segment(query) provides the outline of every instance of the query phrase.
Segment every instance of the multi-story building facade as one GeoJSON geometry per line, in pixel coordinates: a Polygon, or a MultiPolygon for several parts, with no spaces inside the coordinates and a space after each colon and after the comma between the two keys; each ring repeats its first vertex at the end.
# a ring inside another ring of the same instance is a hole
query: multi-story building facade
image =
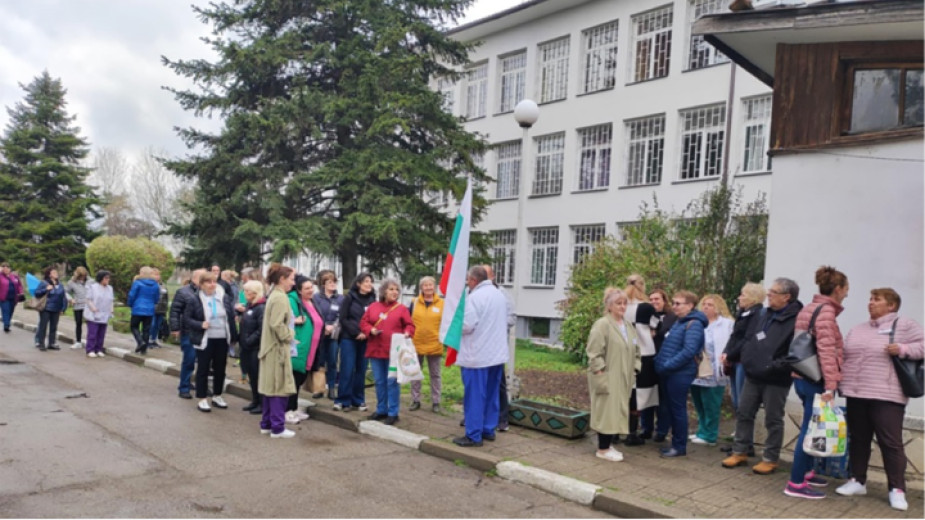
{"type": "Polygon", "coordinates": [[[639,220],[640,206],[656,197],[660,208],[678,212],[702,192],[724,181],[743,187],[746,200],[753,200],[761,192],[770,195],[771,164],[767,154],[771,112],[771,90],[691,32],[691,23],[701,15],[726,10],[729,0],[534,0],[450,31],[455,39],[481,42],[472,54],[462,80],[437,84],[446,97],[446,108],[466,120],[466,128],[484,135],[492,146],[481,162],[494,181],[485,187],[491,204],[478,229],[493,235],[496,281],[506,287],[516,301],[517,337],[540,336],[556,342],[562,317],[555,304],[564,298],[570,267],[606,235],[619,235],[621,227],[639,220]],[[524,98],[539,104],[540,118],[529,130],[523,130],[514,122],[513,108],[524,98]]]}

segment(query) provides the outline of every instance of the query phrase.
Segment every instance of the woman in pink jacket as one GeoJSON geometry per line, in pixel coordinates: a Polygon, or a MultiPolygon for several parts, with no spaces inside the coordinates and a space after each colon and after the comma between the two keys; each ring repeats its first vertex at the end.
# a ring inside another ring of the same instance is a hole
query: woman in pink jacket
{"type": "Polygon", "coordinates": [[[814,475],[811,469],[813,458],[804,453],[802,446],[813,411],[813,403],[816,395],[821,393],[823,401],[828,402],[834,400],[834,394],[840,382],[844,342],[835,318],[843,311],[842,301],[848,296],[849,286],[846,275],[830,266],[822,266],[815,272],[815,278],[820,294],[814,295],[812,302],[803,307],[797,317],[795,331],[808,331],[812,315],[821,307],[814,325],[818,358],[823,376],[823,381],[816,383],[801,378],[798,374],[794,374],[794,388],[803,405],[803,418],[800,433],[795,447],[790,480],[783,491],[788,496],[811,499],[824,499],[826,494],[813,488],[828,485],[825,480],[814,475]]]}
{"type": "Polygon", "coordinates": [[[853,478],[835,490],[839,494],[849,496],[866,494],[866,479],[873,434],[877,437],[888,479],[890,506],[898,510],[906,510],[904,471],[906,464],[902,434],[905,408],[908,398],[904,395],[891,360],[892,356],[916,360],[923,358],[923,328],[918,322],[897,315],[901,302],[900,296],[891,288],[872,289],[868,307],[870,319],[852,328],[845,341],[842,379],[839,389],[847,398],[847,424],[852,439],[848,448],[853,478]]]}

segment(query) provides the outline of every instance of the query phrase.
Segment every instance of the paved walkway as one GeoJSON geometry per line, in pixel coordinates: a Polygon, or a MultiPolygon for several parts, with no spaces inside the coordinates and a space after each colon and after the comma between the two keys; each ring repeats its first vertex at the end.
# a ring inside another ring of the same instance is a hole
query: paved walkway
{"type": "MultiPolygon", "coordinates": [[[[760,477],[744,467],[729,470],[719,466],[723,455],[716,447],[690,446],[687,458],[663,459],[658,456],[658,445],[651,442],[639,447],[618,446],[626,458],[622,463],[605,462],[593,456],[597,437],[590,435],[574,441],[514,426],[506,433],[499,433],[496,443],[486,442],[482,448],[459,448],[451,443],[452,438],[461,435],[459,410],[446,410],[440,414],[431,413],[427,402],[418,412],[408,412],[404,405],[396,431],[382,425],[360,426],[367,413],[335,413],[325,397],[310,410],[312,419],[367,433],[386,432],[381,437],[416,447],[422,451],[508,478],[524,481],[565,497],[572,497],[566,487],[591,488],[593,496],[586,503],[597,509],[623,517],[818,518],[924,518],[922,481],[910,482],[907,492],[909,510],[901,513],[888,507],[886,484],[871,481],[868,485],[868,495],[863,497],[842,497],[835,494],[833,489],[843,481],[833,480],[826,500],[811,501],[787,497],[781,493],[789,475],[789,464],[784,463],[776,474],[760,477]],[[538,475],[519,477],[510,471],[512,466],[512,461],[538,475]]],[[[101,360],[81,359],[87,363],[127,361],[176,376],[181,353],[175,345],[153,350],[144,357],[132,354],[134,343],[130,336],[109,331],[106,344],[111,357],[101,360]]],[[[72,341],[73,321],[63,316],[59,328],[63,351],[48,355],[83,355],[67,348],[72,341]]],[[[35,314],[21,309],[15,317],[24,322],[17,325],[34,330],[35,314]]],[[[226,392],[249,399],[249,387],[232,381],[226,392]]],[[[229,361],[228,377],[237,381],[241,371],[229,361]]],[[[175,380],[165,380],[165,394],[176,395],[175,380]]]]}

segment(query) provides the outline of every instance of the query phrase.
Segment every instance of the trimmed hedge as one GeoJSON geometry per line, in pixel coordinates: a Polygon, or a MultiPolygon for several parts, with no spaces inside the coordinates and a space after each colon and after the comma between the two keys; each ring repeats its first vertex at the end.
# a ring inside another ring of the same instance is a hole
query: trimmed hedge
{"type": "Polygon", "coordinates": [[[86,258],[91,277],[95,277],[95,273],[99,270],[104,269],[112,272],[111,281],[117,301],[125,302],[133,280],[143,266],[157,267],[161,272],[161,280],[167,280],[172,274],[175,267],[175,260],[172,254],[157,242],[144,238],[131,238],[118,236],[103,236],[96,239],[87,247],[86,258]]]}

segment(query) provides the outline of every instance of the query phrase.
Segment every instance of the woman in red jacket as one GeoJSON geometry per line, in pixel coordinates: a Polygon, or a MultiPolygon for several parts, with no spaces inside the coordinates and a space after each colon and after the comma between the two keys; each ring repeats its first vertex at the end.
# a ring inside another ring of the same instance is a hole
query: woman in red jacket
{"type": "Polygon", "coordinates": [[[794,374],[794,389],[802,401],[804,414],[800,433],[795,448],[790,479],[783,492],[788,496],[811,499],[825,498],[825,493],[813,488],[827,485],[826,480],[815,476],[811,469],[812,457],[804,453],[802,446],[813,411],[813,403],[816,395],[821,393],[823,402],[831,402],[840,382],[844,343],[836,318],[843,310],[842,301],[848,296],[849,284],[845,274],[829,266],[822,266],[815,272],[815,278],[820,294],[814,295],[812,302],[804,306],[797,317],[795,331],[808,331],[812,316],[817,309],[821,307],[814,324],[817,353],[824,381],[816,383],[801,378],[798,374],[794,374]]]}
{"type": "Polygon", "coordinates": [[[390,378],[389,365],[391,344],[393,335],[402,334],[406,337],[412,336],[415,330],[409,310],[399,301],[401,291],[398,282],[393,279],[386,279],[381,283],[378,301],[370,305],[360,322],[360,329],[368,337],[366,353],[373,371],[377,401],[377,410],[368,417],[373,420],[382,420],[388,425],[398,423],[400,388],[394,373],[390,378]]]}

